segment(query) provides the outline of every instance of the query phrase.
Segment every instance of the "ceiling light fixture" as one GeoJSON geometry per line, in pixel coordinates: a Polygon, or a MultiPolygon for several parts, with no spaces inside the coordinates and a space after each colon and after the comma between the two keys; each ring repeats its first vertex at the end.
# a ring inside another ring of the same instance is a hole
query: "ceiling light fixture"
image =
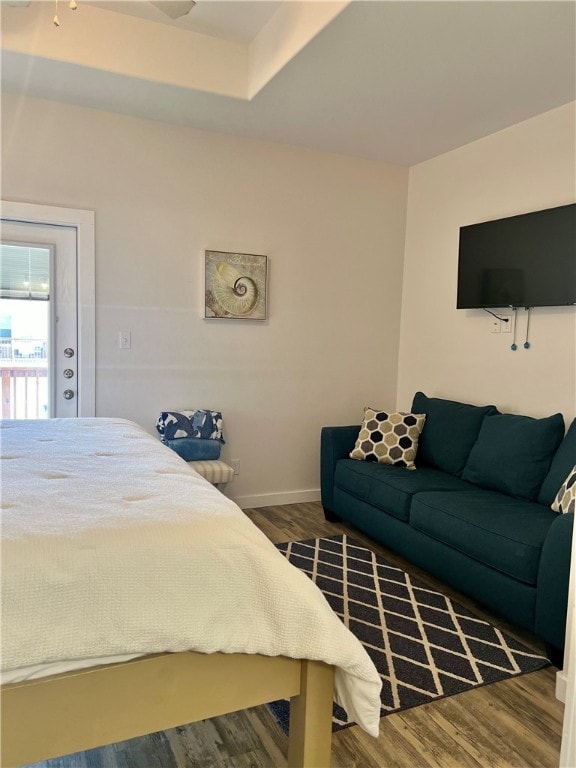
{"type": "MultiPolygon", "coordinates": [[[[187,15],[196,4],[195,0],[160,0],[157,2],[152,1],[151,4],[156,7],[172,19],[174,20],[187,15]]],[[[53,20],[54,26],[59,27],[60,23],[58,12],[58,4],[59,0],[55,0],[55,14],[53,20]]],[[[28,6],[29,2],[14,0],[9,4],[14,5],[28,6]]],[[[76,10],[78,6],[76,0],[70,0],[68,7],[72,10],[76,10]]]]}
{"type": "Polygon", "coordinates": [[[159,2],[155,2],[152,0],[152,4],[166,14],[172,19],[177,19],[187,15],[196,4],[195,0],[160,0],[159,2]]]}
{"type": "MultiPolygon", "coordinates": [[[[58,15],[58,4],[59,0],[55,0],[55,14],[53,20],[54,26],[59,27],[60,23],[58,15]]],[[[77,4],[75,0],[70,0],[68,7],[72,10],[77,10],[77,4]]]]}

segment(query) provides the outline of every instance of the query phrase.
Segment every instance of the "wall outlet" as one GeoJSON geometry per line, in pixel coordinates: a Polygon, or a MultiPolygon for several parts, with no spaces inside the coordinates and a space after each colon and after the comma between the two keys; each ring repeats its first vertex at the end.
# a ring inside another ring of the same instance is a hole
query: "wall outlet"
{"type": "Polygon", "coordinates": [[[511,333],[512,329],[512,317],[508,315],[503,315],[501,323],[501,333],[511,333]]]}
{"type": "Polygon", "coordinates": [[[240,471],[240,460],[238,459],[231,459],[230,464],[233,469],[234,473],[234,475],[238,475],[240,471]]]}
{"type": "Polygon", "coordinates": [[[491,322],[491,332],[494,333],[500,333],[501,331],[501,325],[502,325],[500,320],[496,318],[493,318],[491,322]]]}

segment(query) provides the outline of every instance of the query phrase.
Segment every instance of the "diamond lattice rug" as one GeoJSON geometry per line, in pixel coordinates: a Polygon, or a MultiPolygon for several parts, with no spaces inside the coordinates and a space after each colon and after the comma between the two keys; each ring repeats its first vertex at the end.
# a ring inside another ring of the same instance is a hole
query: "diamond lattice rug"
{"type": "MultiPolygon", "coordinates": [[[[291,563],[307,574],[319,587],[336,613],[363,644],[378,670],[383,681],[381,716],[547,666],[549,661],[475,615],[465,608],[402,570],[389,564],[378,555],[347,536],[331,537],[277,545],[291,563]]],[[[286,700],[268,705],[284,730],[288,730],[289,706],[286,700]]],[[[343,709],[334,704],[333,731],[352,725],[343,709]]]]}

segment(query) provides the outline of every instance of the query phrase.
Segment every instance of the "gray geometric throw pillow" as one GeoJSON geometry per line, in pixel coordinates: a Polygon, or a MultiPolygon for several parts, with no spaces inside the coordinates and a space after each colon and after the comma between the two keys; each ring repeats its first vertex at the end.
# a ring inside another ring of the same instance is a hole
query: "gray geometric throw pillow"
{"type": "Polygon", "coordinates": [[[557,494],[552,505],[553,510],[561,513],[576,512],[576,464],[562,485],[557,494]]]}
{"type": "Polygon", "coordinates": [[[349,455],[353,459],[405,467],[409,469],[414,469],[419,438],[426,418],[426,414],[398,413],[392,413],[380,411],[368,407],[364,408],[364,419],[354,448],[349,455]]]}

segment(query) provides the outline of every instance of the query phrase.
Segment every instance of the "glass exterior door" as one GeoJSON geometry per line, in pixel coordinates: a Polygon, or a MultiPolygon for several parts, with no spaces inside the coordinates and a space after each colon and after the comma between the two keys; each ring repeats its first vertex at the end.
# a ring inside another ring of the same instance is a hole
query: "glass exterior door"
{"type": "Polygon", "coordinates": [[[28,418],[73,417],[78,414],[77,317],[76,233],[74,228],[18,222],[3,222],[0,249],[0,370],[2,381],[2,418],[28,418]]]}

